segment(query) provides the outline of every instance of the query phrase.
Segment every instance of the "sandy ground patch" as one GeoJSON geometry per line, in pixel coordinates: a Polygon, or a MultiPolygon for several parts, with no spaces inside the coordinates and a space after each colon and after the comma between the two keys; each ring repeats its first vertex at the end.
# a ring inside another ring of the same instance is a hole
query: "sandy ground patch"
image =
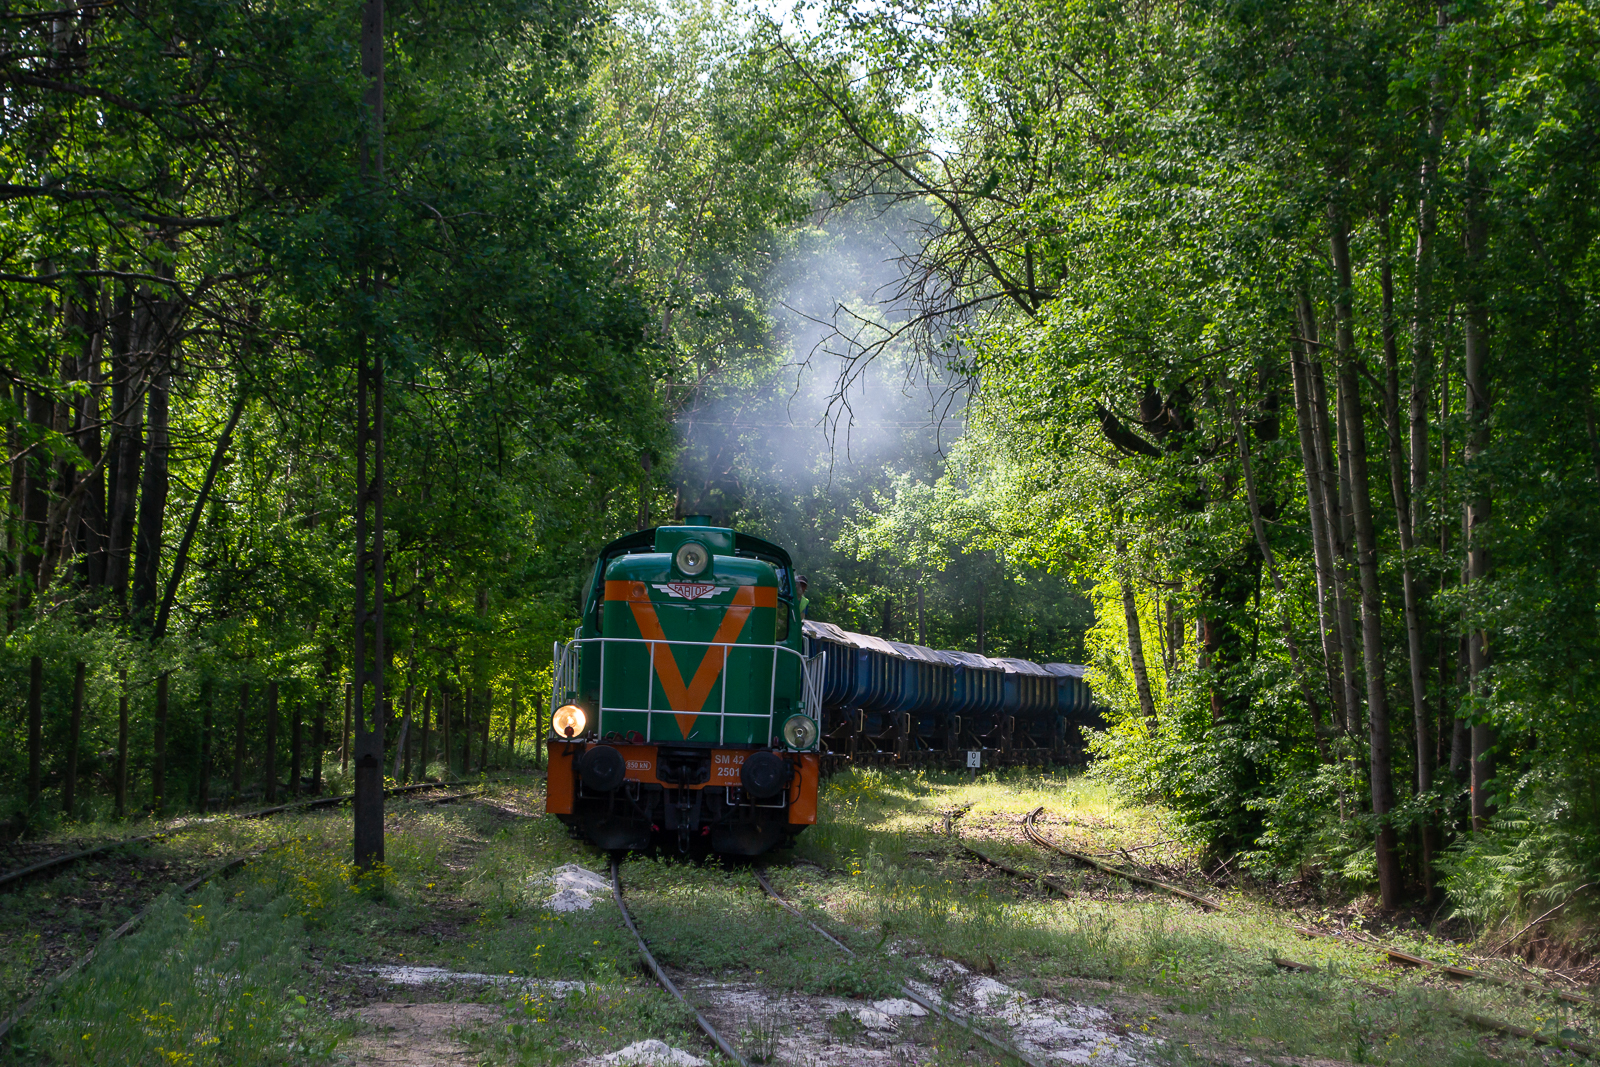
{"type": "Polygon", "coordinates": [[[475,1062],[470,1049],[455,1036],[464,1029],[500,1024],[506,1016],[505,1008],[473,1003],[439,1002],[411,1003],[375,1002],[358,1009],[357,1016],[374,1028],[357,1036],[348,1047],[352,1062],[359,1067],[457,1067],[475,1062]]]}

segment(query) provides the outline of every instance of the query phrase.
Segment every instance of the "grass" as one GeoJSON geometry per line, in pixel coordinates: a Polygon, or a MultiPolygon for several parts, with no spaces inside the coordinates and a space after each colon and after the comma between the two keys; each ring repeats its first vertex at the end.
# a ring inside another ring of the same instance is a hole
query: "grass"
{"type": "MultiPolygon", "coordinates": [[[[1445,1010],[1449,1004],[1548,1033],[1591,1040],[1599,1020],[1578,1008],[1477,983],[1444,989],[1438,979],[1392,966],[1370,946],[1333,939],[1304,939],[1287,926],[1308,921],[1237,890],[1224,894],[1226,911],[1208,914],[1179,900],[1078,867],[1024,843],[1016,823],[1025,812],[1043,805],[1049,834],[1078,850],[1108,852],[1157,843],[1137,854],[1170,872],[1194,867],[1194,856],[1169,833],[1161,811],[1124,804],[1102,784],[1074,776],[991,773],[973,782],[958,774],[902,774],[857,769],[826,782],[818,834],[803,836],[796,852],[823,868],[783,870],[782,890],[853,929],[862,940],[915,942],[1032,992],[1103,1003],[1123,1017],[1142,1017],[1177,1056],[1184,1048],[1249,1049],[1252,1055],[1319,1056],[1352,1062],[1419,1065],[1582,1062],[1575,1055],[1483,1035],[1445,1010]],[[1023,868],[1054,874],[1076,889],[1067,901],[974,862],[945,831],[945,815],[966,809],[953,825],[1023,868]],[[1314,964],[1317,974],[1286,972],[1269,962],[1275,954],[1314,964]],[[1349,980],[1360,979],[1398,989],[1394,997],[1376,996],[1349,980]]],[[[1394,939],[1433,959],[1462,950],[1417,933],[1394,939]]]]}
{"type": "MultiPolygon", "coordinates": [[[[746,865],[629,857],[623,871],[631,909],[662,963],[703,979],[748,984],[779,993],[868,998],[894,995],[914,949],[944,955],[1030,992],[1105,1006],[1126,1026],[1162,1038],[1157,1055],[1174,1063],[1273,1063],[1292,1057],[1400,1065],[1557,1064],[1576,1058],[1470,1029],[1443,1009],[1451,1004],[1549,1032],[1592,1035],[1600,1019],[1483,984],[1454,987],[1390,966],[1369,945],[1296,936],[1286,923],[1307,920],[1239,890],[1225,892],[1226,912],[1207,914],[1185,903],[1040,853],[1020,837],[1017,818],[1042,804],[1046,833],[1072,847],[1151,864],[1170,880],[1195,875],[1193,850],[1172,835],[1161,811],[1123,803],[1101,784],[1076,776],[855,772],[825,782],[818,823],[769,866],[778,888],[860,953],[850,961],[763,897],[746,865]],[[946,825],[1026,869],[1055,874],[1074,891],[1066,900],[973,861],[946,825]],[[1320,967],[1313,975],[1279,970],[1269,956],[1288,956],[1320,967]],[[1368,994],[1352,978],[1396,987],[1393,998],[1368,994]]],[[[382,884],[351,879],[348,811],[296,812],[276,819],[191,821],[180,835],[0,895],[0,990],[15,1000],[166,885],[238,851],[262,850],[244,871],[185,900],[163,899],[142,929],[121,941],[35,1015],[7,1051],[11,1061],[46,1064],[317,1065],[348,1058],[366,1030],[356,1012],[373,999],[471,999],[493,1009],[495,1019],[457,1036],[485,1067],[562,1064],[655,1036],[717,1063],[687,1013],[640,972],[633,941],[606,900],[590,910],[555,915],[545,907],[551,870],[570,861],[604,871],[604,859],[547,817],[509,818],[477,804],[438,806],[391,801],[382,884]],[[536,980],[532,987],[376,988],[361,966],[406,963],[536,980]],[[582,988],[558,993],[547,980],[582,981],[582,988]]],[[[925,1063],[948,1065],[996,1062],[967,1035],[929,1018],[914,1028],[925,1063]]],[[[752,1015],[733,1028],[747,1052],[783,1064],[787,1019],[752,1015]]],[[[534,786],[494,788],[494,803],[535,816],[542,805],[534,786]]],[[[1433,959],[1461,950],[1417,931],[1407,944],[1433,959]]],[[[861,1025],[845,1012],[827,1021],[837,1040],[859,1038],[861,1025]]],[[[121,834],[89,826],[79,836],[121,834]]]]}
{"type": "MultiPolygon", "coordinates": [[[[6,1062],[174,1066],[336,1063],[364,1030],[354,1012],[376,992],[389,999],[450,997],[492,1003],[506,1024],[465,1038],[483,1063],[558,1063],[650,1036],[692,1046],[692,1019],[635,969],[635,947],[609,907],[556,916],[542,906],[551,889],[541,877],[567,861],[601,867],[594,852],[571,840],[553,819],[508,819],[474,805],[427,806],[419,802],[390,801],[382,880],[356,880],[349,865],[349,811],[296,812],[268,820],[192,822],[186,832],[144,849],[142,863],[169,866],[174,878],[241,851],[263,850],[242,872],[185,900],[163,898],[142,927],[126,937],[34,1014],[10,1039],[6,1062]],[[585,989],[560,995],[541,987],[465,987],[443,990],[374,990],[358,969],[372,963],[429,965],[511,977],[584,981],[585,989]]],[[[132,904],[111,906],[85,920],[84,907],[62,908],[61,893],[87,901],[97,883],[93,869],[78,869],[0,900],[15,943],[2,957],[14,971],[33,977],[22,928],[46,915],[83,925],[77,951],[132,910],[132,904]]],[[[536,792],[496,786],[493,799],[535,814],[542,805],[536,792]]],[[[76,953],[62,953],[43,976],[58,970],[76,953]]]]}

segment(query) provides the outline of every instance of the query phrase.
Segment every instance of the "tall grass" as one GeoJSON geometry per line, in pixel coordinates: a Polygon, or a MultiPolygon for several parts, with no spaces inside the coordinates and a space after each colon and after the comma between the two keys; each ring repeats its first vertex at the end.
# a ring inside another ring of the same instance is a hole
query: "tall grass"
{"type": "Polygon", "coordinates": [[[174,1067],[224,1067],[319,1062],[329,1058],[339,1030],[322,1015],[309,1012],[307,999],[295,986],[303,979],[297,902],[287,897],[260,907],[243,906],[220,888],[209,888],[187,902],[165,896],[154,905],[141,930],[119,942],[61,991],[49,1016],[38,1021],[22,1042],[48,1060],[74,1065],[164,1064],[174,1067]]]}

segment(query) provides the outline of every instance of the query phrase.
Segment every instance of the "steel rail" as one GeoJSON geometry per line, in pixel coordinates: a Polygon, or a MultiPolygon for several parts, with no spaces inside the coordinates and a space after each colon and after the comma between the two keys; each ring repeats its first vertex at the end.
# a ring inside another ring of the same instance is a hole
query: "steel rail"
{"type": "MultiPolygon", "coordinates": [[[[1040,1060],[1025,1053],[1004,1039],[978,1026],[959,1014],[950,1011],[941,1004],[917,991],[908,983],[902,982],[901,991],[904,996],[925,1009],[986,1042],[998,1050],[1032,1067],[1047,1067],[1040,1060]]],[[[853,959],[857,954],[842,941],[805,916],[794,904],[779,894],[771,884],[764,868],[755,868],[755,874],[764,892],[777,904],[797,917],[853,959]]]]}
{"type": "Polygon", "coordinates": [[[732,1047],[672,981],[651,953],[644,939],[638,930],[622,896],[619,859],[613,858],[610,863],[610,870],[613,896],[625,924],[636,940],[640,954],[659,983],[681,1003],[694,1014],[695,1020],[701,1029],[724,1054],[742,1067],[751,1067],[749,1060],[732,1047]]]}

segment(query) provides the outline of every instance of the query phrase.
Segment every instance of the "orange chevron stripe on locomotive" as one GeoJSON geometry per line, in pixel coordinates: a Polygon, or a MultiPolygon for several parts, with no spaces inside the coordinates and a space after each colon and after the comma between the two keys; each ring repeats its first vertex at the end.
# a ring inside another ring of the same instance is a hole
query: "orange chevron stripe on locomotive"
{"type": "Polygon", "coordinates": [[[655,651],[654,642],[668,642],[645,583],[633,581],[606,581],[605,601],[626,601],[641,635],[652,643],[655,676],[660,682],[683,737],[687,738],[726,664],[726,650],[714,646],[736,643],[753,607],[777,607],[777,588],[758,586],[717,586],[706,583],[671,583],[656,586],[671,595],[693,600],[711,595],[704,590],[732,589],[732,601],[724,611],[710,647],[706,648],[690,682],[685,684],[669,643],[662,651],[655,651]]]}

